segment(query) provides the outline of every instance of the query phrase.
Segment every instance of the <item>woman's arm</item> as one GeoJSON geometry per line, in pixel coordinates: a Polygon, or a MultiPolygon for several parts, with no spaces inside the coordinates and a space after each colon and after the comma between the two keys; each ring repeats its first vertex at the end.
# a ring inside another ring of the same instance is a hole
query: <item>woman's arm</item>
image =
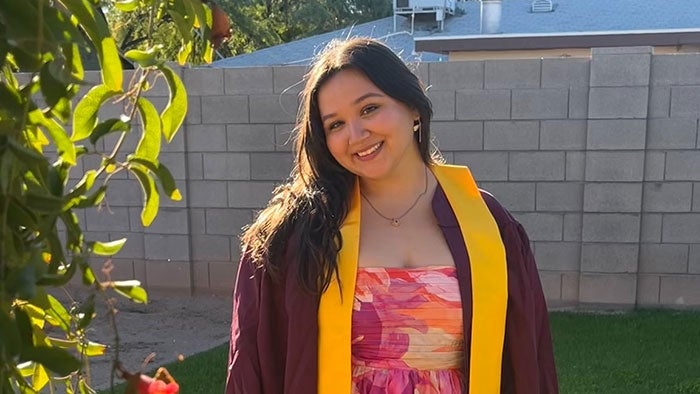
{"type": "Polygon", "coordinates": [[[260,312],[260,294],[261,278],[264,270],[256,268],[250,260],[244,255],[241,259],[238,270],[233,298],[233,307],[230,346],[226,387],[225,394],[257,394],[262,393],[262,387],[257,340],[257,335],[260,312]]]}
{"type": "Polygon", "coordinates": [[[537,354],[539,387],[542,394],[549,394],[558,393],[558,384],[553,351],[553,347],[549,321],[547,307],[535,260],[534,256],[531,250],[528,237],[522,225],[517,225],[521,241],[521,247],[523,260],[531,294],[534,313],[535,335],[535,343],[537,354]]]}
{"type": "Polygon", "coordinates": [[[509,295],[506,319],[506,334],[504,346],[501,393],[552,394],[558,393],[558,385],[546,303],[537,268],[526,231],[492,195],[482,191],[482,196],[498,225],[506,251],[508,270],[508,289],[509,295]]]}

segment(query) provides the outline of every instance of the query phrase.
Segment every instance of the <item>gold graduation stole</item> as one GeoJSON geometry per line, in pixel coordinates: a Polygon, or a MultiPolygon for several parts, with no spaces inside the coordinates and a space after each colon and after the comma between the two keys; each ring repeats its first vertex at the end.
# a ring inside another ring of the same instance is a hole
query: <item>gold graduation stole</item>
{"type": "MultiPolygon", "coordinates": [[[[470,172],[466,167],[443,165],[432,165],[431,170],[444,191],[457,218],[469,256],[472,282],[472,324],[469,381],[469,392],[473,394],[500,393],[501,369],[507,302],[507,270],[505,249],[496,223],[481,195],[470,172]]],[[[347,216],[341,228],[343,246],[339,253],[339,275],[342,286],[334,279],[321,297],[318,314],[319,337],[318,348],[318,394],[347,394],[351,392],[351,333],[353,304],[359,252],[360,206],[359,182],[357,181],[347,216]]]]}

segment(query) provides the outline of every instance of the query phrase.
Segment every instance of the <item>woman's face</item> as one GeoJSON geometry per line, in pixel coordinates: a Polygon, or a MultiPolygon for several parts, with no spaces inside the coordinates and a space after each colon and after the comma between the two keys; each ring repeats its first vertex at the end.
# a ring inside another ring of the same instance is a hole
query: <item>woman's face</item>
{"type": "Polygon", "coordinates": [[[330,78],[320,87],[317,97],[319,110],[326,137],[327,147],[336,161],[346,169],[362,178],[378,180],[401,175],[402,164],[414,160],[421,161],[418,145],[413,136],[413,125],[419,118],[419,113],[387,95],[370,81],[364,74],[356,70],[348,69],[339,72],[330,78]]]}

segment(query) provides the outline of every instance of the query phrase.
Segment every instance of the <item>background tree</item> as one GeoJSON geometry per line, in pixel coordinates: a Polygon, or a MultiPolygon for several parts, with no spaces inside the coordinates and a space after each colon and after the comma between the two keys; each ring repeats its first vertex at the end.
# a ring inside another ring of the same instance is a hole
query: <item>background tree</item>
{"type": "Polygon", "coordinates": [[[235,28],[228,46],[232,54],[246,53],[269,46],[284,43],[385,17],[391,15],[391,0],[220,0],[220,5],[231,17],[235,28]]]}
{"type": "MultiPolygon", "coordinates": [[[[159,45],[157,23],[166,14],[176,22],[176,30],[170,34],[180,35],[177,59],[181,62],[210,62],[213,51],[210,38],[219,38],[220,26],[212,31],[212,9],[203,5],[201,0],[116,0],[102,3],[110,13],[131,13],[147,20],[139,47],[122,54],[137,67],[125,81],[118,47],[98,3],[93,0],[0,0],[0,387],[2,393],[35,393],[50,385],[64,384],[68,392],[92,393],[85,367],[89,357],[103,354],[106,346],[89,341],[87,332],[95,313],[95,300],[113,290],[137,302],[145,302],[148,297],[137,281],[113,281],[107,273],[104,279],[93,268],[95,256],[111,256],[119,251],[127,239],[108,242],[85,239],[76,211],[100,206],[107,193],[109,180],[120,172],[129,172],[141,186],[143,193],[142,224],[149,226],[158,212],[160,193],[177,201],[180,196],[169,170],[158,161],[162,141],[170,142],[182,123],[187,110],[187,93],[176,72],[165,64],[170,55],[159,45]],[[89,292],[84,299],[71,298],[63,303],[54,295],[77,275],[89,292]],[[95,86],[87,86],[81,58],[88,50],[97,55],[101,78],[95,86]],[[158,83],[167,83],[170,93],[167,105],[159,112],[144,93],[158,83]],[[138,133],[140,138],[134,152],[121,152],[124,139],[131,133],[138,133]],[[82,168],[75,177],[77,163],[88,156],[100,158],[97,168],[82,168]],[[99,115],[101,108],[109,105],[119,107],[121,116],[105,119],[99,115]],[[75,103],[79,90],[88,88],[87,92],[75,103]],[[14,72],[26,72],[20,79],[14,72]]],[[[113,371],[123,370],[116,355],[113,371]]]]}
{"type": "MultiPolygon", "coordinates": [[[[391,0],[218,0],[218,5],[231,19],[234,28],[231,36],[227,43],[218,49],[219,56],[226,57],[249,52],[349,26],[374,20],[391,15],[391,0]]],[[[113,12],[113,8],[107,8],[107,16],[118,43],[123,50],[138,48],[143,39],[145,29],[149,26],[154,27],[154,36],[163,47],[162,52],[170,59],[177,59],[178,53],[182,47],[180,41],[174,38],[177,27],[176,20],[167,14],[161,19],[152,22],[143,11],[126,14],[113,12]]]]}

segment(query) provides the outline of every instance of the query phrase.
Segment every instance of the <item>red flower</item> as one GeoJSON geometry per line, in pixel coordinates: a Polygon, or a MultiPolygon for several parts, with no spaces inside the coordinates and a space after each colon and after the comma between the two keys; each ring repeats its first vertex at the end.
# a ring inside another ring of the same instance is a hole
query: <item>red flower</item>
{"type": "Polygon", "coordinates": [[[125,371],[122,371],[123,376],[127,381],[127,386],[125,394],[179,394],[179,386],[165,368],[159,368],[154,378],[140,373],[131,374],[125,371]]]}
{"type": "Polygon", "coordinates": [[[167,383],[161,380],[154,380],[148,385],[147,392],[142,394],[179,394],[179,385],[173,382],[167,383]]]}

